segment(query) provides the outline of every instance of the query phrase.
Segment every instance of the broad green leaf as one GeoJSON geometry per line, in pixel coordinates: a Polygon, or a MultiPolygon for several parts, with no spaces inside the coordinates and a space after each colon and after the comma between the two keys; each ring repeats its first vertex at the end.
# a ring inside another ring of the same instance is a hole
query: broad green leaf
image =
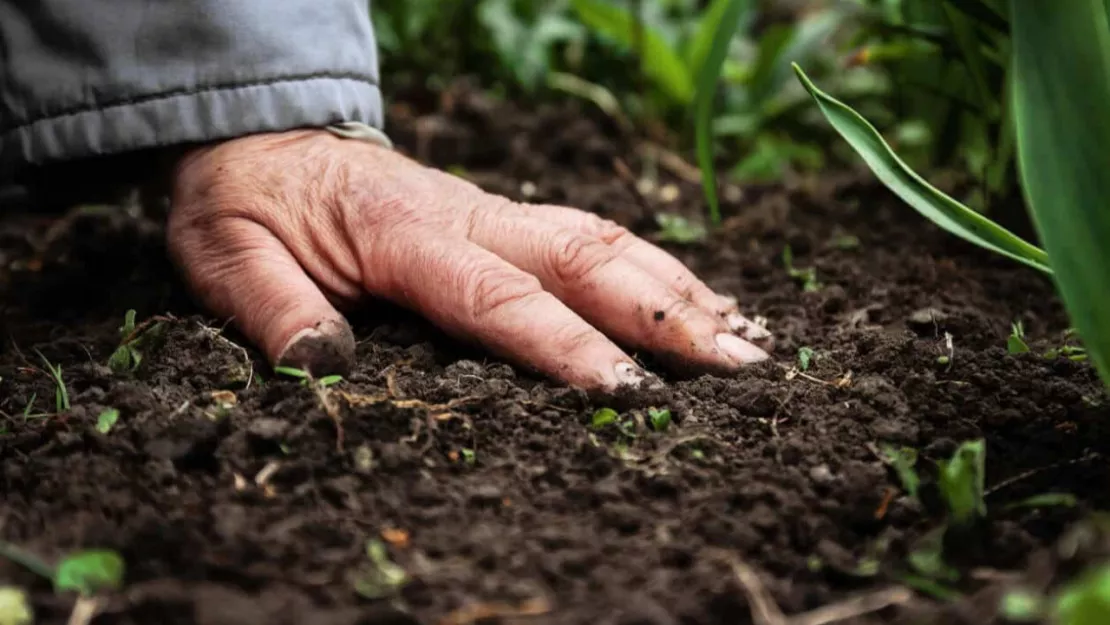
{"type": "Polygon", "coordinates": [[[56,591],[76,591],[86,596],[95,594],[102,590],[116,590],[122,585],[124,572],[124,561],[117,552],[105,550],[91,550],[74,553],[66,557],[58,565],[53,579],[56,591]]]}
{"type": "Polygon", "coordinates": [[[98,417],[96,426],[96,430],[102,434],[108,434],[118,421],[120,414],[119,410],[114,408],[108,408],[101,412],[98,417]]]}
{"type": "MultiPolygon", "coordinates": [[[[1055,602],[1054,610],[1056,619],[1052,622],[1070,625],[1103,625],[1110,620],[1110,566],[1102,565],[1087,571],[1077,580],[1067,585],[1055,602]]],[[[1014,15],[1015,24],[1021,19],[1014,15]]]]}
{"type": "Polygon", "coordinates": [[[1010,14],[1012,30],[1012,100],[1017,140],[1019,169],[1024,193],[1041,240],[1052,259],[1055,281],[1065,306],[1104,382],[1110,386],[1110,309],[1106,286],[1110,285],[1110,212],[1106,209],[1110,193],[1110,126],[1106,120],[1110,91],[1110,25],[1104,0],[1069,0],[1066,11],[1055,3],[1036,0],[1012,0],[1010,14]]]}
{"type": "Polygon", "coordinates": [[[591,428],[602,428],[617,422],[619,414],[614,410],[610,408],[601,408],[592,415],[591,422],[591,428]]]}
{"type": "Polygon", "coordinates": [[[817,88],[795,63],[795,71],[805,87],[814,98],[822,112],[833,127],[863,159],[881,182],[913,208],[941,228],[967,241],[1037,269],[1048,274],[1052,273],[1046,253],[982,215],[958,202],[930,184],[908,167],[894,152],[870,123],[848,106],[817,88]]]}
{"type": "Polygon", "coordinates": [[[697,68],[697,85],[695,103],[695,127],[697,158],[701,173],[703,188],[709,207],[710,217],[713,224],[719,224],[721,219],[714,154],[713,105],[722,66],[727,55],[729,44],[736,31],[741,14],[747,7],[750,0],[731,0],[724,10],[713,35],[709,51],[702,66],[697,68]]]}
{"type": "Polygon", "coordinates": [[[688,104],[693,100],[694,86],[691,74],[683,61],[662,35],[646,25],[638,25],[633,14],[621,7],[597,0],[572,0],[572,5],[581,20],[594,31],[610,38],[623,47],[642,53],[641,66],[646,76],[650,78],[668,95],[680,104],[688,104]],[[636,51],[638,29],[642,37],[641,42],[642,50],[636,51]]]}

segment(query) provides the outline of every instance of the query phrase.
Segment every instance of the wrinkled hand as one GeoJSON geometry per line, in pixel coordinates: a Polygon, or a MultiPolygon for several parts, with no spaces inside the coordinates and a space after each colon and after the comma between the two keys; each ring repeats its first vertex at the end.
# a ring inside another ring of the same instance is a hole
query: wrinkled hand
{"type": "Polygon", "coordinates": [[[637,384],[647,375],[612,340],[657,354],[681,366],[725,372],[768,356],[750,341],[767,341],[768,332],[739,315],[735,300],[715,294],[673,257],[615,224],[588,213],[565,207],[520,204],[486,192],[457,177],[425,167],[389,149],[364,142],[342,139],[325,131],[308,130],[246,137],[191,150],[176,166],[168,235],[169,251],[200,300],[216,314],[231,318],[274,364],[302,367],[317,375],[347,371],[354,357],[354,337],[341,311],[372,295],[418,312],[446,332],[580,388],[611,390],[622,384],[637,384]]]}

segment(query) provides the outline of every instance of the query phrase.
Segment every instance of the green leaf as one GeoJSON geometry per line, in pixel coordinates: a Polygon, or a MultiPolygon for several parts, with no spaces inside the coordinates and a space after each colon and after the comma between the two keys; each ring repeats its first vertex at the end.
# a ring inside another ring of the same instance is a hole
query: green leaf
{"type": "Polygon", "coordinates": [[[1015,260],[1048,274],[1052,273],[1048,260],[1048,254],[973,210],[961,204],[928,183],[909,168],[893,151],[874,127],[854,110],[817,88],[796,64],[795,71],[803,84],[816,101],[822,112],[834,128],[864,160],[882,183],[918,212],[943,229],[967,241],[1015,260]]]}
{"type": "Polygon", "coordinates": [[[906,494],[913,498],[917,498],[920,485],[920,478],[915,469],[918,456],[917,451],[910,447],[896,448],[890,445],[884,445],[882,451],[898,477],[906,494]]]}
{"type": "Polygon", "coordinates": [[[999,609],[1002,616],[1008,620],[1016,622],[1034,622],[1040,620],[1043,612],[1044,602],[1040,597],[1024,590],[1012,590],[1003,595],[999,609]]]}
{"type": "Polygon", "coordinates": [[[369,562],[360,568],[352,577],[351,582],[356,592],[367,599],[379,599],[392,596],[411,580],[405,570],[390,559],[386,547],[381,541],[371,539],[366,544],[366,554],[369,562]]]}
{"type": "Polygon", "coordinates": [[[1005,507],[1008,510],[1019,508],[1069,507],[1075,507],[1079,501],[1075,495],[1068,493],[1042,493],[1010,504],[1005,507]]]}
{"type": "Polygon", "coordinates": [[[34,620],[33,612],[26,594],[22,589],[10,586],[0,586],[0,625],[31,625],[34,620]]]}
{"type": "Polygon", "coordinates": [[[798,349],[797,356],[800,370],[804,372],[808,370],[815,353],[814,349],[804,346],[798,349]]]}
{"type": "Polygon", "coordinates": [[[103,434],[108,434],[118,421],[120,414],[118,409],[113,408],[109,408],[100,413],[98,417],[96,427],[97,431],[103,434]]]}
{"type": "Polygon", "coordinates": [[[941,5],[950,27],[951,35],[959,49],[960,54],[969,74],[981,107],[990,120],[998,115],[998,101],[993,89],[990,85],[987,76],[987,62],[981,48],[981,44],[978,33],[973,22],[948,1],[941,5]]]}
{"type": "Polygon", "coordinates": [[[714,30],[708,52],[703,63],[694,69],[697,73],[696,95],[694,104],[696,149],[704,193],[708,204],[711,222],[715,225],[721,222],[720,204],[717,189],[716,166],[714,156],[713,105],[722,67],[732,38],[735,34],[742,12],[747,9],[750,0],[731,0],[723,10],[722,16],[714,30]]]}
{"type": "Polygon", "coordinates": [[[306,371],[296,368],[284,366],[276,366],[272,369],[277,373],[278,373],[304,380],[308,379],[309,375],[306,371]]]}
{"type": "Polygon", "coordinates": [[[1007,32],[1009,27],[1004,16],[998,11],[987,3],[980,0],[947,0],[946,5],[950,6],[963,13],[977,22],[981,24],[1002,32],[1007,32]]]}
{"type": "MultiPolygon", "coordinates": [[[[733,0],[714,0],[711,4],[705,9],[699,18],[695,32],[688,44],[686,58],[687,66],[695,71],[704,65],[713,47],[717,33],[726,17],[726,12],[732,8],[733,0]]],[[[753,13],[753,3],[749,0],[743,3],[746,5],[737,17],[738,21],[736,27],[738,28],[748,23],[753,13]]]]}
{"type": "Polygon", "coordinates": [[[1023,190],[1038,232],[1052,260],[1055,282],[1067,310],[1105,384],[1110,385],[1110,308],[1106,288],[1110,281],[1110,214],[1105,205],[1110,194],[1110,127],[1105,120],[1107,104],[1110,100],[1110,25],[1104,0],[1069,0],[1065,11],[1054,3],[1031,0],[1011,0],[1012,52],[1012,100],[1017,139],[1019,168],[1023,190]]]}
{"type": "Polygon", "coordinates": [[[592,415],[591,423],[591,427],[596,429],[605,427],[614,423],[616,423],[619,415],[616,411],[610,408],[601,408],[592,415]]]}
{"type": "Polygon", "coordinates": [[[986,516],[987,510],[985,500],[985,441],[980,440],[962,443],[950,460],[938,462],[939,473],[938,484],[952,520],[957,525],[966,525],[976,518],[986,516]]]}
{"type": "Polygon", "coordinates": [[[694,88],[691,76],[684,62],[661,34],[646,25],[638,25],[635,16],[624,8],[598,0],[572,0],[572,5],[581,20],[589,27],[598,33],[608,37],[624,48],[635,51],[637,40],[637,29],[642,35],[642,71],[657,84],[660,89],[679,104],[686,105],[693,100],[694,88]]]}
{"type": "Polygon", "coordinates": [[[56,591],[76,591],[87,597],[103,590],[118,590],[122,585],[125,566],[122,557],[114,551],[102,550],[90,550],[73,553],[59,563],[55,572],[54,583],[56,591]]]}
{"type": "Polygon", "coordinates": [[[340,375],[330,375],[320,378],[318,381],[320,385],[325,387],[334,385],[342,381],[343,377],[340,375]]]}
{"type": "Polygon", "coordinates": [[[652,428],[655,432],[663,432],[669,427],[672,421],[672,415],[670,409],[661,409],[649,408],[648,413],[652,428]]]}

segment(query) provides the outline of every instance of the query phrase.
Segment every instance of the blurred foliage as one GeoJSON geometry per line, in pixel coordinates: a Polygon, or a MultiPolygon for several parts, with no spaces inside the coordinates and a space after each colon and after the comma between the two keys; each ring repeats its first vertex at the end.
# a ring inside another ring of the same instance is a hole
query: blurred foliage
{"type": "MultiPolygon", "coordinates": [[[[790,64],[798,62],[831,92],[870,119],[912,167],[951,166],[972,172],[994,193],[1010,188],[1013,175],[1012,149],[1001,120],[1005,112],[990,107],[1003,82],[1004,37],[937,0],[750,0],[740,14],[736,37],[731,40],[716,95],[714,129],[717,162],[741,182],[780,180],[791,172],[820,170],[834,160],[851,162],[851,155],[812,106],[808,94],[794,78],[790,64]]],[[[693,102],[695,79],[709,51],[711,36],[728,0],[371,0],[389,93],[414,85],[439,90],[457,78],[468,77],[495,96],[533,102],[580,96],[636,127],[639,133],[686,151],[694,144],[693,102]]],[[[961,4],[992,7],[995,0],[969,0],[961,4]]]]}

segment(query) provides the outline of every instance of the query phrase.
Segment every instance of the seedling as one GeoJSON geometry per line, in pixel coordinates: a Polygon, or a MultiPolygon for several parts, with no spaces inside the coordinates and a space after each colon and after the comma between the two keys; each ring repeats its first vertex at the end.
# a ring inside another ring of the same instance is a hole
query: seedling
{"type": "Polygon", "coordinates": [[[108,363],[109,369],[118,374],[134,372],[141,364],[143,357],[142,348],[149,343],[150,339],[156,337],[163,327],[161,322],[151,323],[155,319],[151,319],[139,325],[135,324],[136,313],[135,309],[129,309],[125,314],[123,325],[118,330],[122,341],[109,358],[108,363]]]}
{"type": "Polygon", "coordinates": [[[816,353],[812,348],[804,346],[797,351],[798,369],[804,372],[808,370],[812,361],[815,357],[816,353]]]}
{"type": "Polygon", "coordinates": [[[663,409],[649,408],[648,411],[650,422],[653,430],[657,432],[663,432],[669,427],[672,421],[672,415],[669,409],[663,409]]]}
{"type": "MultiPolygon", "coordinates": [[[[310,373],[304,370],[296,368],[283,366],[276,366],[274,372],[297,378],[301,380],[301,385],[307,387],[312,385],[313,379],[310,373]]],[[[328,375],[315,380],[316,384],[321,387],[328,387],[343,381],[342,375],[328,375]]]]}
{"type": "Polygon", "coordinates": [[[54,365],[47,360],[41,353],[36,350],[46,367],[49,375],[55,384],[56,413],[67,412],[70,408],[70,401],[68,391],[62,375],[62,365],[54,365]]]}
{"type": "Polygon", "coordinates": [[[1007,350],[1010,355],[1018,354],[1030,352],[1030,350],[1025,340],[1025,332],[1022,322],[1019,320],[1011,324],[1012,330],[1010,335],[1007,339],[1007,350]]]}
{"type": "Polygon", "coordinates": [[[118,409],[112,408],[107,408],[98,415],[96,430],[102,434],[108,434],[118,421],[120,414],[118,409]]]}
{"type": "Polygon", "coordinates": [[[463,461],[469,466],[474,466],[476,462],[476,453],[473,449],[467,448],[463,448],[460,450],[463,461]]]}
{"type": "Polygon", "coordinates": [[[917,451],[909,447],[896,448],[887,444],[882,450],[888,461],[898,476],[904,490],[909,497],[917,498],[920,484],[920,478],[915,469],[918,456],[917,451]]]}
{"type": "Polygon", "coordinates": [[[833,246],[840,250],[847,251],[857,249],[860,245],[860,240],[856,235],[848,234],[844,234],[832,239],[833,246]]]}
{"type": "Polygon", "coordinates": [[[386,547],[383,543],[372,538],[366,542],[366,552],[369,562],[361,567],[352,577],[351,582],[356,592],[363,597],[370,599],[379,599],[393,596],[406,584],[410,581],[409,577],[402,567],[390,560],[386,547]]]}
{"type": "Polygon", "coordinates": [[[788,245],[783,248],[782,257],[783,264],[789,276],[801,285],[804,292],[813,292],[819,290],[822,286],[817,277],[815,267],[799,268],[794,266],[792,248],[788,245]]]}
{"type": "Polygon", "coordinates": [[[657,213],[656,221],[661,230],[656,236],[657,240],[685,244],[703,241],[708,234],[704,225],[690,222],[686,217],[680,215],[668,213],[657,213]]]}
{"type": "Polygon", "coordinates": [[[591,422],[591,427],[594,429],[602,429],[617,422],[619,415],[616,411],[610,408],[600,408],[592,415],[591,422]]]}
{"type": "Polygon", "coordinates": [[[118,553],[108,550],[89,550],[74,552],[65,557],[55,566],[13,544],[0,542],[0,557],[4,557],[45,578],[52,580],[56,594],[74,590],[84,597],[89,597],[103,591],[118,590],[122,585],[125,568],[124,561],[118,553]]]}
{"type": "Polygon", "coordinates": [[[950,519],[955,525],[962,526],[969,524],[977,518],[985,517],[987,512],[984,483],[985,479],[985,441],[981,440],[962,443],[950,460],[938,462],[938,485],[948,508],[950,519]]]}

